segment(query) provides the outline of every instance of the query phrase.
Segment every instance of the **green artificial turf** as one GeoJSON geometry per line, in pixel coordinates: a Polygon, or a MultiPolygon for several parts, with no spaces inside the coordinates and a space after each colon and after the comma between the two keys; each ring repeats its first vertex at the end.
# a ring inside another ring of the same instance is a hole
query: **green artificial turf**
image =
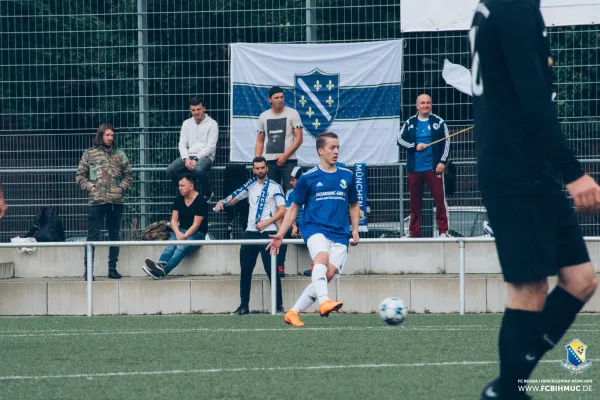
{"type": "MultiPolygon", "coordinates": [[[[0,318],[0,399],[159,399],[163,400],[206,399],[478,399],[483,386],[497,375],[497,337],[501,315],[410,315],[402,326],[388,327],[375,315],[336,314],[327,319],[314,315],[303,316],[307,328],[294,328],[284,325],[282,316],[258,315],[236,316],[42,317],[0,318]]],[[[600,316],[582,315],[556,348],[544,357],[545,362],[539,365],[531,379],[592,379],[592,393],[540,393],[532,395],[534,399],[596,399],[600,390],[600,361],[578,376],[571,375],[560,364],[566,355],[565,344],[577,337],[588,345],[587,359],[600,359],[600,316]]]]}

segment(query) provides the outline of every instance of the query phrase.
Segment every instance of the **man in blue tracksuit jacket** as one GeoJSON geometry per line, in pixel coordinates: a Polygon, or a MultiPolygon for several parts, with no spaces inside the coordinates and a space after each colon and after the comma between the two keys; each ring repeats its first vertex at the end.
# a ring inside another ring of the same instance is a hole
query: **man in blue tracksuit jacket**
{"type": "Polygon", "coordinates": [[[443,119],[432,113],[432,101],[430,96],[422,93],[417,99],[416,105],[418,113],[405,122],[398,137],[398,145],[407,149],[407,160],[408,182],[410,201],[410,210],[409,237],[421,237],[420,232],[424,183],[426,183],[431,192],[434,199],[436,210],[436,221],[440,237],[447,237],[449,226],[445,197],[443,173],[445,172],[450,148],[450,140],[445,140],[428,147],[427,145],[437,140],[445,138],[449,135],[447,126],[443,119]]]}

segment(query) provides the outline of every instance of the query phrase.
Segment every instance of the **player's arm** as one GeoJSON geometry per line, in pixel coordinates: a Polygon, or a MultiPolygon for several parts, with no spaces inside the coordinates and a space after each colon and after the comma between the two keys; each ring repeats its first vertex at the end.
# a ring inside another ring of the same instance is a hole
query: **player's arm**
{"type": "Polygon", "coordinates": [[[359,238],[358,228],[360,217],[360,207],[358,202],[353,202],[355,203],[350,203],[350,210],[351,228],[352,240],[352,244],[357,245],[359,238]]]}
{"type": "Polygon", "coordinates": [[[293,203],[286,211],[284,206],[283,208],[284,212],[283,221],[282,221],[278,231],[278,235],[284,236],[291,226],[294,221],[295,221],[300,209],[300,205],[293,203]]]}
{"type": "Polygon", "coordinates": [[[567,184],[573,182],[584,174],[580,164],[569,147],[558,122],[556,112],[552,104],[545,76],[548,66],[541,63],[537,50],[537,41],[540,35],[534,22],[537,14],[534,8],[526,2],[506,2],[503,7],[498,7],[490,18],[494,18],[496,12],[494,27],[498,33],[497,38],[508,67],[513,86],[519,99],[519,103],[533,128],[532,132],[536,141],[533,145],[539,146],[544,150],[555,167],[562,175],[567,184]]]}

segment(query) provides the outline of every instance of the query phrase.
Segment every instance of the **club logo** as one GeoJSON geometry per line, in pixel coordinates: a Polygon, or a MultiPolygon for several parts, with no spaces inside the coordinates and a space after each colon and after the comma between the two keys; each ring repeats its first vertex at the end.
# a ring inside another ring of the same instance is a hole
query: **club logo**
{"type": "Polygon", "coordinates": [[[315,138],[321,133],[326,131],[334,121],[339,107],[339,74],[331,74],[323,72],[317,69],[305,74],[294,74],[295,92],[295,107],[300,115],[304,128],[309,134],[315,138]]]}
{"type": "Polygon", "coordinates": [[[588,346],[578,339],[575,339],[565,346],[567,353],[566,360],[563,361],[563,367],[572,373],[582,373],[583,371],[591,366],[591,361],[586,361],[586,350],[588,346]]]}

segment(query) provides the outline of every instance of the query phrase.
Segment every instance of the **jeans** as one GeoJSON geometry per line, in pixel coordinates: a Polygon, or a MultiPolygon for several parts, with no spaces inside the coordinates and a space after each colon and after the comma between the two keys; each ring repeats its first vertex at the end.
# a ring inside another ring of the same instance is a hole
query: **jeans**
{"type": "Polygon", "coordinates": [[[268,170],[268,177],[282,186],[285,193],[292,188],[290,181],[291,174],[293,170],[297,165],[297,160],[287,160],[282,167],[278,167],[276,161],[267,161],[268,170]]]}
{"type": "MultiPolygon", "coordinates": [[[[206,157],[202,157],[196,161],[193,171],[196,177],[196,190],[203,196],[208,198],[211,194],[212,190],[207,172],[212,167],[212,162],[210,158],[206,157]]],[[[175,183],[178,183],[180,174],[192,172],[185,167],[185,162],[179,157],[167,167],[167,177],[175,183]]]]}
{"type": "MultiPolygon", "coordinates": [[[[188,255],[201,247],[199,246],[194,246],[180,245],[178,246],[167,246],[161,255],[159,261],[167,263],[166,267],[164,269],[165,275],[167,275],[188,255]]],[[[185,240],[205,240],[205,234],[197,231],[185,240]]],[[[170,236],[170,240],[177,240],[174,232],[171,232],[170,236]]],[[[179,229],[183,234],[187,231],[184,229],[179,229]]]]}
{"type": "MultiPolygon", "coordinates": [[[[270,251],[266,250],[266,245],[262,245],[242,245],[240,249],[240,263],[241,267],[240,286],[240,296],[241,300],[240,305],[247,308],[249,303],[251,286],[252,275],[259,252],[265,269],[270,282],[271,278],[271,258],[270,251]]],[[[262,232],[246,231],[244,235],[244,239],[269,239],[269,234],[273,234],[276,232],[262,232]]],[[[277,307],[281,308],[283,307],[280,275],[276,272],[275,277],[277,281],[277,307]]]]}
{"type": "MultiPolygon", "coordinates": [[[[104,204],[100,205],[93,205],[89,207],[88,224],[88,230],[87,241],[100,241],[100,233],[104,223],[104,219],[106,216],[106,226],[108,233],[109,241],[121,241],[120,236],[123,208],[123,204],[104,204]]],[[[116,266],[118,261],[119,251],[119,247],[111,246],[109,250],[108,270],[116,270],[116,266]]],[[[84,253],[84,269],[87,270],[87,250],[84,253]]],[[[92,248],[92,265],[94,261],[95,248],[92,248]]]]}

